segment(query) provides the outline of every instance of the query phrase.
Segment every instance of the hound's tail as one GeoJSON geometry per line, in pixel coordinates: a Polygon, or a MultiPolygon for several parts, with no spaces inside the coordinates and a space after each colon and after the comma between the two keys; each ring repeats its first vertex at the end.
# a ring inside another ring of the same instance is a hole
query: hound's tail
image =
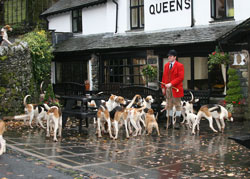
{"type": "Polygon", "coordinates": [[[23,103],[25,107],[27,104],[26,100],[27,100],[28,97],[30,97],[30,95],[26,95],[24,98],[23,103]]]}
{"type": "Polygon", "coordinates": [[[2,120],[0,120],[0,136],[3,135],[4,132],[6,128],[5,127],[5,122],[2,120]]]}
{"type": "Polygon", "coordinates": [[[43,89],[43,85],[44,81],[42,81],[40,85],[40,93],[43,94],[44,93],[42,87],[43,89]]]}
{"type": "Polygon", "coordinates": [[[46,110],[50,110],[51,108],[45,103],[43,104],[46,110]]]}
{"type": "MultiPolygon", "coordinates": [[[[23,114],[21,115],[13,116],[12,119],[17,120],[28,118],[29,118],[29,115],[27,114],[23,114]]],[[[10,119],[10,118],[9,117],[9,119],[10,119]]]]}

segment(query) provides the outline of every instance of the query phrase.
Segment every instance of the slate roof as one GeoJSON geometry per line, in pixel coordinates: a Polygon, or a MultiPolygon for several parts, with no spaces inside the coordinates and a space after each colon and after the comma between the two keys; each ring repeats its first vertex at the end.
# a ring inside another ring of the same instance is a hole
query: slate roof
{"type": "Polygon", "coordinates": [[[225,22],[217,24],[212,24],[204,26],[183,28],[180,29],[164,30],[157,32],[136,32],[130,32],[122,34],[115,34],[111,33],[92,35],[88,35],[74,36],[63,42],[56,45],[55,48],[55,52],[68,52],[79,51],[98,50],[105,49],[128,48],[135,48],[167,46],[169,45],[173,46],[180,45],[197,43],[214,42],[220,37],[227,32],[234,28],[237,24],[237,22],[225,22]]]}
{"type": "Polygon", "coordinates": [[[68,11],[74,9],[78,8],[82,8],[92,6],[98,4],[107,2],[107,0],[61,0],[59,1],[53,5],[48,9],[41,14],[41,16],[46,16],[59,13],[68,11]]]}
{"type": "Polygon", "coordinates": [[[250,32],[250,18],[249,18],[245,20],[241,23],[226,33],[219,38],[218,40],[223,43],[228,43],[228,40],[230,40],[234,38],[239,38],[239,36],[243,36],[248,33],[250,32]]]}

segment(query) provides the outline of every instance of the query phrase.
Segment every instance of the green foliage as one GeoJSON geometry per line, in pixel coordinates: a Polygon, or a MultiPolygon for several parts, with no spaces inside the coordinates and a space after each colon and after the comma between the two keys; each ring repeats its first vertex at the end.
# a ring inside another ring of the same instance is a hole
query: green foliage
{"type": "Polygon", "coordinates": [[[11,72],[3,72],[3,74],[1,76],[1,83],[8,87],[4,88],[6,87],[0,87],[0,109],[0,113],[7,115],[11,115],[15,114],[16,111],[23,111],[23,105],[21,108],[18,105],[17,99],[22,99],[23,97],[19,90],[20,82],[18,82],[18,79],[15,73],[11,72]],[[2,83],[3,82],[5,83],[2,83]]]}
{"type": "MultiPolygon", "coordinates": [[[[238,80],[238,76],[236,75],[230,75],[228,80],[231,81],[237,81],[238,80]]],[[[229,73],[228,72],[228,74],[229,74],[229,73]]]]}
{"type": "Polygon", "coordinates": [[[230,78],[234,77],[238,79],[237,72],[237,70],[233,68],[229,68],[227,73],[229,76],[229,78],[232,77],[230,78]]]}
{"type": "Polygon", "coordinates": [[[240,83],[241,82],[237,79],[234,79],[228,82],[228,87],[230,88],[234,88],[239,87],[240,83]]]}
{"type": "Polygon", "coordinates": [[[1,97],[5,94],[6,90],[6,88],[2,87],[0,87],[0,97],[1,97]]]}
{"type": "Polygon", "coordinates": [[[61,106],[58,99],[55,98],[55,93],[54,95],[52,84],[49,84],[46,90],[45,97],[40,99],[40,103],[42,104],[45,103],[51,105],[55,105],[59,107],[61,106]]]}
{"type": "Polygon", "coordinates": [[[148,80],[146,81],[152,81],[156,80],[157,75],[158,71],[157,73],[157,68],[153,66],[149,65],[145,65],[147,66],[143,68],[142,71],[143,76],[148,80]]]}
{"type": "Polygon", "coordinates": [[[227,91],[227,95],[240,94],[241,92],[241,88],[240,87],[237,87],[233,88],[229,88],[227,91]]]}
{"type": "Polygon", "coordinates": [[[0,61],[4,61],[9,57],[5,56],[1,56],[0,59],[0,61]]]}
{"type": "Polygon", "coordinates": [[[237,71],[236,69],[230,68],[227,73],[228,73],[229,77],[228,87],[229,89],[227,91],[227,96],[225,98],[226,103],[234,105],[234,106],[242,104],[243,95],[242,94],[242,90],[240,86],[240,81],[238,76],[237,71]]]}
{"type": "Polygon", "coordinates": [[[228,65],[230,62],[229,54],[228,53],[220,52],[219,48],[218,47],[217,45],[215,51],[210,54],[209,55],[208,60],[209,58],[208,63],[208,70],[211,71],[214,67],[214,66],[222,64],[228,65]]]}
{"type": "Polygon", "coordinates": [[[9,73],[3,72],[1,76],[0,77],[1,84],[5,84],[5,85],[9,84],[9,82],[11,74],[9,73]]]}
{"type": "Polygon", "coordinates": [[[40,31],[36,29],[36,30],[24,35],[23,40],[27,42],[29,47],[32,59],[32,66],[34,78],[34,81],[37,87],[39,87],[41,82],[44,81],[49,81],[50,77],[51,69],[51,60],[53,57],[52,51],[53,51],[52,45],[48,39],[48,36],[44,30],[40,30],[40,31]]]}

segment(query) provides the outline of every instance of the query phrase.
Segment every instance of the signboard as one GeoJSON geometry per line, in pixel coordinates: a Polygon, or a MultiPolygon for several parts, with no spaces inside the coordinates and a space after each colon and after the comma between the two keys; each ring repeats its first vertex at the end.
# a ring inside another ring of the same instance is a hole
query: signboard
{"type": "Polygon", "coordinates": [[[182,27],[191,26],[191,0],[147,0],[145,1],[144,1],[145,23],[145,31],[157,30],[171,28],[182,27]]]}

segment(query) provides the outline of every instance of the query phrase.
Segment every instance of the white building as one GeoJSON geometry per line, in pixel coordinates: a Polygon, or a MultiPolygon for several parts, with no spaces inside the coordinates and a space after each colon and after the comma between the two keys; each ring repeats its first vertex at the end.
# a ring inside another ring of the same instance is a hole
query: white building
{"type": "Polygon", "coordinates": [[[118,84],[126,86],[133,85],[145,85],[141,72],[144,65],[148,63],[153,63],[158,66],[159,72],[159,79],[161,79],[163,68],[167,60],[167,54],[170,49],[175,49],[178,53],[178,60],[184,64],[185,70],[184,89],[211,90],[213,96],[223,95],[224,89],[224,80],[219,68],[209,73],[207,63],[209,54],[213,52],[218,45],[221,51],[229,52],[236,54],[242,50],[249,50],[249,31],[243,24],[249,24],[250,11],[246,8],[250,6],[250,1],[242,0],[126,0],[60,0],[41,15],[48,20],[48,29],[55,32],[54,40],[57,44],[55,48],[55,59],[53,67],[53,83],[59,83],[67,81],[72,81],[82,83],[88,78],[91,83],[91,89],[100,88],[114,84],[118,84]],[[66,40],[62,41],[67,33],[73,33],[66,40]]]}

